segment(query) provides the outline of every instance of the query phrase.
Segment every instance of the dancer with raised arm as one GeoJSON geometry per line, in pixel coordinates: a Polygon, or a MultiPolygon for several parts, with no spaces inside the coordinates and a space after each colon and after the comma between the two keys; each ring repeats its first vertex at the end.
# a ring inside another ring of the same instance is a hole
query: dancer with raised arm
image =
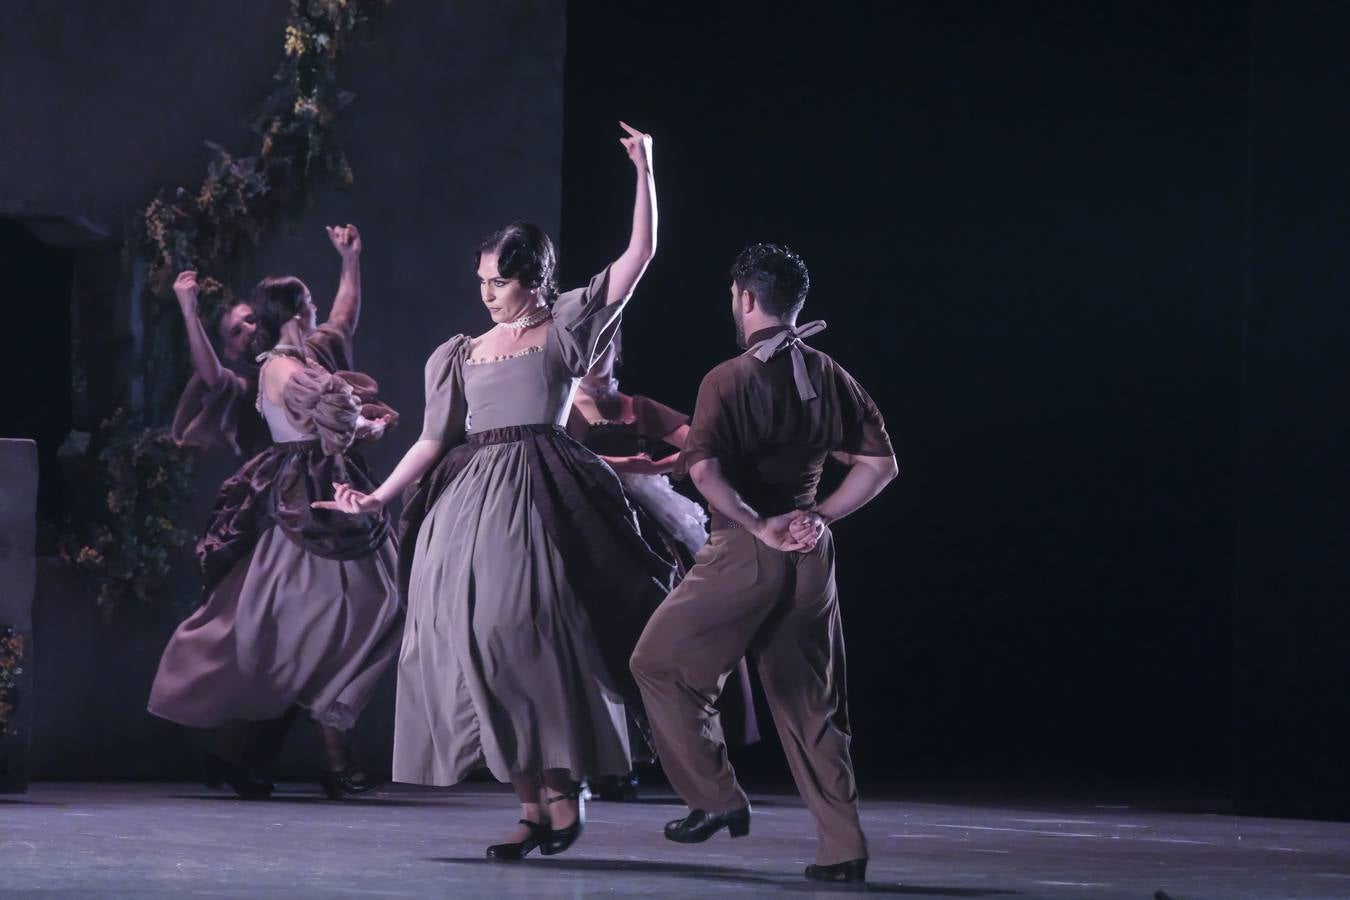
{"type": "Polygon", "coordinates": [[[257,384],[257,365],[250,347],[256,328],[256,318],[249,302],[216,302],[205,310],[200,309],[197,271],[180,272],[172,286],[182,314],[193,366],[193,373],[179,400],[171,427],[170,436],[181,446],[224,451],[236,456],[250,457],[264,449],[270,440],[264,423],[254,407],[257,384]]]}
{"type": "Polygon", "coordinates": [[[513,785],[521,808],[519,823],[504,841],[486,848],[489,859],[516,860],[533,851],[560,854],[575,842],[584,827],[584,809],[578,787],[583,776],[625,774],[631,765],[627,713],[638,700],[625,661],[651,612],[668,590],[674,566],[645,543],[617,478],[609,467],[565,433],[575,387],[612,339],[626,304],[656,248],[656,207],[650,137],[626,126],[622,144],[637,177],[632,227],[626,250],[586,286],[563,294],[552,305],[556,259],[552,241],[533,224],[514,223],[483,240],[476,254],[480,296],[495,326],[475,338],[457,334],[433,352],[426,366],[427,405],[422,436],[378,490],[338,487],[335,508],[371,515],[421,476],[420,487],[405,506],[400,567],[408,598],[408,620],[399,665],[394,761],[395,780],[449,786],[481,766],[513,785]]]}
{"type": "MultiPolygon", "coordinates": [[[[237,456],[252,457],[270,445],[270,435],[255,406],[258,366],[251,348],[258,321],[249,301],[215,302],[203,309],[199,299],[198,272],[190,270],[178,274],[173,287],[183,318],[194,372],[180,397],[171,428],[171,437],[181,446],[226,451],[237,456]]],[[[311,351],[333,370],[350,368],[350,346],[360,308],[360,235],[354,225],[326,227],[326,231],[341,260],[339,287],[329,319],[310,336],[311,351]]]]}
{"type": "Polygon", "coordinates": [[[250,764],[254,724],[282,721],[294,706],[308,710],[323,738],[324,758],[318,781],[332,799],[365,792],[378,785],[353,760],[347,737],[382,672],[392,663],[402,633],[391,523],[380,514],[354,518],[311,510],[312,501],[330,496],[334,480],[371,484],[353,442],[378,438],[394,420],[393,410],[376,402],[377,385],[366,376],[344,371],[360,312],[359,235],[350,225],[329,232],[344,260],[344,274],[331,317],[320,327],[308,288],[297,277],[267,278],[256,287],[251,304],[256,325],[252,343],[262,363],[255,408],[269,426],[273,443],[223,484],[198,551],[204,573],[205,604],[178,628],[164,651],[148,704],[151,713],[190,727],[218,730],[215,751],[208,760],[210,780],[227,782],[243,797],[266,797],[273,788],[250,764]]]}

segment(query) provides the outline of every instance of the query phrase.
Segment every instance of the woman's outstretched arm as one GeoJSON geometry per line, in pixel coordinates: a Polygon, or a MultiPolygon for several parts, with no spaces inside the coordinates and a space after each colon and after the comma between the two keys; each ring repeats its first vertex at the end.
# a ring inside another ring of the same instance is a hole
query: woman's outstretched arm
{"type": "Polygon", "coordinates": [[[628,247],[610,266],[610,277],[606,302],[611,304],[627,299],[644,273],[655,252],[657,243],[657,209],[655,185],[652,170],[652,137],[620,122],[628,137],[619,139],[635,169],[636,181],[632,228],[628,247]]]}

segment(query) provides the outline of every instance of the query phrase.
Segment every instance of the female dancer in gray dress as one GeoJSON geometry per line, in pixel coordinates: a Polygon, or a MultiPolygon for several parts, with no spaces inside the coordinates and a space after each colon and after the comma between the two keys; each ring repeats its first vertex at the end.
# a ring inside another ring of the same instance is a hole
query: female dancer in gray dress
{"type": "Polygon", "coordinates": [[[669,588],[674,564],[646,545],[614,471],[565,433],[564,425],[577,384],[614,336],[624,306],[655,250],[656,212],[650,137],[626,126],[622,144],[635,168],[637,192],[628,249],[585,287],[565,293],[550,308],[555,260],[552,242],[535,226],[517,222],[489,237],[478,250],[480,296],[496,326],[474,339],[459,334],[434,351],[426,366],[427,406],[423,435],[381,487],[369,494],[339,485],[332,507],[353,513],[373,513],[427,472],[405,507],[400,569],[408,594],[408,619],[400,658],[393,771],[396,781],[452,785],[480,766],[513,785],[521,805],[521,820],[506,842],[488,847],[489,859],[519,859],[538,846],[546,854],[561,853],[579,837],[585,818],[577,783],[586,775],[624,774],[631,768],[627,713],[636,699],[624,662],[647,618],[669,588]]]}
{"type": "MultiPolygon", "coordinates": [[[[163,654],[148,704],[151,713],[190,727],[239,731],[241,725],[279,720],[295,705],[307,709],[319,727],[328,759],[319,780],[331,798],[362,793],[376,785],[351,760],[346,736],[396,652],[402,619],[390,522],[382,514],[355,518],[313,512],[310,502],[329,494],[333,480],[356,480],[371,485],[353,441],[378,437],[392,420],[392,410],[374,402],[375,382],[357,373],[338,371],[348,360],[360,299],[341,295],[328,322],[318,327],[309,289],[297,278],[268,278],[257,287],[252,303],[257,323],[254,349],[263,351],[255,403],[271,432],[272,445],[246,462],[220,489],[208,528],[198,545],[206,593],[206,603],[177,629],[163,654]]],[[[272,787],[249,770],[244,746],[226,739],[212,760],[213,780],[229,781],[242,796],[267,796],[272,787]]],[[[346,263],[360,252],[359,235],[349,227],[333,238],[346,263]]],[[[344,278],[344,286],[359,292],[359,286],[344,278]]]]}

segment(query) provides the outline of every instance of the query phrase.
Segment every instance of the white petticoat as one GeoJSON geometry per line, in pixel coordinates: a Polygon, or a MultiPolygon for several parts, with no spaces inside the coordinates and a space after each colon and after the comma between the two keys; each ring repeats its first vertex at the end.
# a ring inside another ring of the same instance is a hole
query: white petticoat
{"type": "Polygon", "coordinates": [[[697,552],[707,540],[707,515],[700,505],[675,491],[667,475],[633,474],[624,473],[620,478],[629,495],[660,525],[693,554],[697,552]]]}

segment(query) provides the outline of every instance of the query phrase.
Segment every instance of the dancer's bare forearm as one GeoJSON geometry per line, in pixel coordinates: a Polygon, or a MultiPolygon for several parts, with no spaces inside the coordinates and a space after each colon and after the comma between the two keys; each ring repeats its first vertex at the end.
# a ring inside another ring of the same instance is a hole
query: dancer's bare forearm
{"type": "Polygon", "coordinates": [[[198,313],[198,291],[195,271],[186,271],[179,274],[173,287],[182,314],[194,368],[203,383],[213,389],[226,375],[198,313]]]}
{"type": "Polygon", "coordinates": [[[851,467],[837,489],[816,505],[813,511],[823,518],[827,523],[836,521],[856,511],[877,496],[898,473],[898,466],[894,456],[877,456],[845,455],[845,460],[851,467]]]}

